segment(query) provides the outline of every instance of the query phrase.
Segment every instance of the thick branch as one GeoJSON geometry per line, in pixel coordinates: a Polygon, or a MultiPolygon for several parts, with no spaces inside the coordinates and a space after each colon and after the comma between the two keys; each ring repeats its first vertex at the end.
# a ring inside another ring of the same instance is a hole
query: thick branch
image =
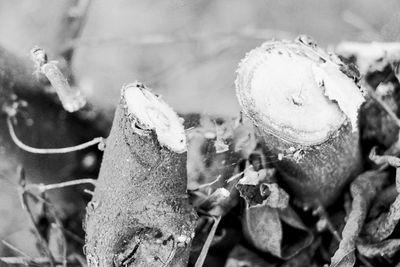
{"type": "Polygon", "coordinates": [[[236,84],[238,98],[244,112],[259,129],[259,133],[263,138],[267,147],[281,160],[275,164],[292,194],[303,201],[313,203],[320,202],[327,205],[331,203],[347,182],[360,170],[361,161],[357,120],[359,107],[364,99],[354,81],[340,71],[346,66],[339,58],[326,53],[310,40],[301,37],[296,42],[280,41],[267,42],[260,47],[251,51],[239,66],[236,84]]]}
{"type": "Polygon", "coordinates": [[[117,108],[112,129],[108,139],[98,181],[93,199],[87,208],[86,229],[86,252],[89,266],[186,266],[189,256],[191,239],[193,238],[194,224],[196,217],[188,203],[186,192],[186,140],[182,124],[177,115],[161,100],[139,83],[135,83],[123,88],[121,102],[117,108]]]}

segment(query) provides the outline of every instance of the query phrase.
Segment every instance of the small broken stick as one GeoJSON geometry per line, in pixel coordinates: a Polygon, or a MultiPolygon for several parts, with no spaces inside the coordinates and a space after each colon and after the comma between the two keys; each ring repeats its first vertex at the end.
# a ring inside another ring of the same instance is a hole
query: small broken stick
{"type": "Polygon", "coordinates": [[[353,266],[356,259],[355,255],[356,241],[362,229],[370,205],[372,200],[387,180],[388,174],[377,170],[373,170],[362,173],[351,183],[350,191],[353,198],[352,203],[351,210],[344,228],[342,232],[342,239],[337,250],[331,260],[331,267],[344,266],[353,266]],[[343,265],[345,263],[348,265],[343,265]]]}
{"type": "Polygon", "coordinates": [[[371,150],[370,159],[380,165],[382,164],[391,166],[396,168],[396,185],[397,195],[394,201],[390,206],[389,212],[383,214],[374,220],[370,222],[366,225],[366,231],[368,235],[371,240],[377,242],[381,241],[390,236],[393,232],[396,226],[400,220],[400,174],[400,158],[392,156],[384,155],[386,156],[380,156],[376,155],[376,149],[371,150]]]}
{"type": "Polygon", "coordinates": [[[36,72],[44,74],[54,88],[65,110],[69,112],[74,112],[82,108],[86,104],[86,100],[79,89],[76,87],[71,87],[67,79],[63,74],[57,65],[57,61],[48,61],[46,52],[42,48],[35,46],[31,51],[31,56],[36,66],[36,72]]]}

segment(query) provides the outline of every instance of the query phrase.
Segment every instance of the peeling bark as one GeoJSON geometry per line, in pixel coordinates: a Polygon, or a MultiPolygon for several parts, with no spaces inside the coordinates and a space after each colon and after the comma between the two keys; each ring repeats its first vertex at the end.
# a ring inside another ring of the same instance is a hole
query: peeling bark
{"type": "MultiPolygon", "coordinates": [[[[97,186],[92,200],[87,207],[86,230],[86,253],[89,266],[187,266],[191,241],[193,237],[196,216],[188,203],[186,192],[187,180],[186,175],[186,152],[180,151],[174,153],[173,146],[162,146],[158,140],[160,131],[152,127],[146,128],[151,124],[156,127],[161,127],[157,120],[165,118],[164,116],[149,118],[134,117],[142,113],[138,106],[133,107],[125,97],[125,90],[145,90],[144,95],[152,94],[139,83],[127,86],[123,90],[123,95],[117,108],[111,132],[108,139],[97,186]]],[[[175,125],[170,120],[166,125],[175,125]]],[[[136,105],[146,105],[137,101],[136,105]]],[[[154,101],[163,101],[149,97],[154,101]]]]}

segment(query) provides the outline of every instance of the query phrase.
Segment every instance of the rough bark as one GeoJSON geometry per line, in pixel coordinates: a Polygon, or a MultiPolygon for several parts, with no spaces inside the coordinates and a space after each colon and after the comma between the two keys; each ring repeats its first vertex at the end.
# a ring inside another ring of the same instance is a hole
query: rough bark
{"type": "MultiPolygon", "coordinates": [[[[190,243],[193,236],[196,217],[192,209],[189,205],[186,193],[186,153],[176,153],[171,149],[160,145],[155,129],[143,134],[143,129],[137,128],[143,118],[136,118],[130,113],[124,93],[124,88],[120,103],[117,108],[111,132],[108,139],[97,186],[92,200],[87,207],[86,230],[86,253],[89,266],[187,266],[190,249],[190,243]]],[[[142,86],[136,83],[132,86],[142,86]]]]}
{"type": "Polygon", "coordinates": [[[268,42],[250,52],[239,66],[236,84],[238,98],[244,112],[258,128],[259,134],[263,139],[269,152],[277,157],[275,164],[281,176],[281,182],[286,185],[290,194],[305,203],[313,205],[318,204],[328,205],[332,203],[344,187],[361,169],[361,158],[357,120],[358,108],[363,99],[358,87],[344,70],[346,66],[340,59],[321,50],[311,41],[302,37],[294,42],[283,41],[268,42]]]}

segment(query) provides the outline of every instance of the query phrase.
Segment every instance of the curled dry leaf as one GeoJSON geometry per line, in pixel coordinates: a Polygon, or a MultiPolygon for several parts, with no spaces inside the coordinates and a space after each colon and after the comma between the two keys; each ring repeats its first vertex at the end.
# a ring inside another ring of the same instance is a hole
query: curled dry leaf
{"type": "Polygon", "coordinates": [[[278,210],[270,207],[266,205],[257,205],[251,207],[247,206],[243,218],[243,231],[246,238],[253,245],[258,249],[262,251],[271,253],[273,255],[278,257],[282,257],[282,250],[281,248],[283,236],[282,225],[279,216],[278,210]]]}
{"type": "Polygon", "coordinates": [[[357,249],[359,253],[366,257],[370,258],[378,256],[393,257],[395,253],[399,252],[400,246],[400,239],[390,239],[374,244],[365,243],[357,244],[357,249]]]}
{"type": "Polygon", "coordinates": [[[394,202],[398,194],[395,185],[391,185],[380,192],[378,196],[376,197],[372,206],[369,212],[369,217],[372,218],[377,218],[382,212],[387,211],[388,207],[394,202]]]}
{"type": "Polygon", "coordinates": [[[268,205],[264,204],[251,207],[247,206],[243,218],[243,231],[247,240],[258,249],[264,252],[268,252],[277,257],[284,259],[289,259],[311,244],[313,239],[312,233],[308,230],[294,211],[289,207],[283,210],[269,207],[268,205]],[[291,232],[290,239],[285,242],[285,231],[291,232]]]}
{"type": "Polygon", "coordinates": [[[366,227],[366,231],[371,239],[371,240],[376,241],[382,241],[388,237],[392,234],[400,219],[400,197],[397,197],[395,201],[392,203],[388,212],[383,214],[376,219],[370,222],[366,227]]]}
{"type": "Polygon", "coordinates": [[[236,189],[237,188],[241,197],[245,199],[249,206],[264,204],[272,208],[276,208],[283,209],[287,207],[289,200],[289,196],[286,191],[280,188],[278,184],[274,182],[275,169],[260,169],[259,171],[255,171],[253,166],[251,165],[244,171],[244,175],[242,179],[240,179],[236,185],[236,189]]]}
{"type": "Polygon", "coordinates": [[[400,188],[400,169],[399,171],[400,163],[400,159],[396,157],[392,156],[377,156],[374,148],[370,155],[370,159],[377,164],[388,164],[396,168],[396,187],[397,195],[395,200],[390,206],[390,208],[388,212],[382,214],[376,219],[370,222],[366,227],[366,231],[370,239],[376,242],[382,241],[388,237],[392,234],[400,219],[400,194],[399,196],[400,188]]]}
{"type": "Polygon", "coordinates": [[[377,193],[377,192],[385,183],[388,176],[386,173],[373,170],[365,172],[357,177],[351,184],[350,191],[353,199],[350,213],[342,233],[342,240],[339,244],[339,247],[335,253],[331,260],[331,267],[350,267],[355,265],[355,253],[356,241],[363,226],[371,202],[377,193]]]}

